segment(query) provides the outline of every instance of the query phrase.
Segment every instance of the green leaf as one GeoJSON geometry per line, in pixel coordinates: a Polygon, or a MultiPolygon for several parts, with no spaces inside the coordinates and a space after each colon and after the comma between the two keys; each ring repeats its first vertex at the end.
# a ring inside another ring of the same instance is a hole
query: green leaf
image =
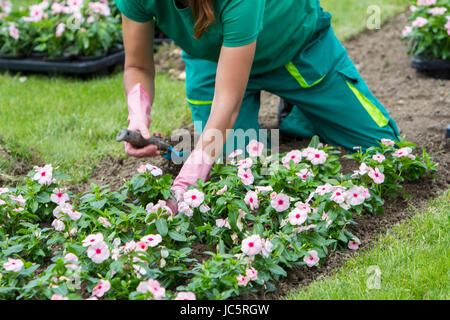
{"type": "Polygon", "coordinates": [[[278,265],[274,265],[276,264],[273,265],[269,267],[269,271],[274,274],[285,276],[287,276],[287,274],[285,270],[278,265]]]}
{"type": "Polygon", "coordinates": [[[23,251],[24,247],[24,245],[22,244],[17,244],[15,245],[14,245],[5,250],[2,251],[2,253],[4,256],[8,256],[14,253],[18,253],[23,251]]]}
{"type": "Polygon", "coordinates": [[[182,242],[186,242],[187,240],[186,236],[183,235],[177,232],[177,231],[172,230],[168,232],[169,237],[176,241],[182,242]]]}
{"type": "Polygon", "coordinates": [[[155,221],[155,223],[156,227],[161,236],[166,236],[168,232],[168,226],[166,220],[162,219],[159,219],[155,221]]]}

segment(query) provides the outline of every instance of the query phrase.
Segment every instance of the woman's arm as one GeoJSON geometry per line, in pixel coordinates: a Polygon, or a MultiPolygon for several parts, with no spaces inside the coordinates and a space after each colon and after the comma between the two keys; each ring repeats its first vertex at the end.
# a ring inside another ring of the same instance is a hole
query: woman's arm
{"type": "Polygon", "coordinates": [[[256,41],[251,44],[239,47],[222,47],[218,63],[216,76],[215,93],[212,105],[211,113],[196,148],[202,150],[214,160],[218,158],[222,152],[224,144],[227,138],[226,133],[227,129],[232,129],[237,118],[239,111],[246,89],[255,53],[256,41]],[[220,134],[220,137],[216,137],[220,134]]]}
{"type": "MultiPolygon", "coordinates": [[[[129,19],[122,15],[123,31],[123,39],[125,50],[124,88],[128,98],[129,118],[129,125],[128,129],[139,131],[145,139],[150,139],[149,126],[151,122],[150,112],[155,93],[155,87],[154,82],[155,72],[153,56],[153,21],[142,23],[136,22],[129,19]],[[136,87],[137,84],[141,84],[141,86],[136,87]]],[[[125,142],[125,152],[129,155],[137,157],[142,157],[155,156],[159,154],[156,146],[152,145],[143,148],[137,149],[127,142],[125,142]]]]}

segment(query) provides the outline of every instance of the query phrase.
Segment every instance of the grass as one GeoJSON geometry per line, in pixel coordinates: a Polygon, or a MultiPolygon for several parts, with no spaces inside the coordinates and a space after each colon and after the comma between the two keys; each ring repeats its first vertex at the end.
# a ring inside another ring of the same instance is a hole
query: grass
{"type": "MultiPolygon", "coordinates": [[[[42,75],[30,75],[24,83],[19,82],[20,75],[14,74],[0,73],[0,144],[16,157],[23,159],[31,166],[40,159],[46,163],[51,163],[72,176],[74,184],[88,179],[92,169],[106,154],[117,155],[124,155],[122,145],[113,141],[117,130],[126,126],[126,105],[122,85],[122,73],[117,73],[110,76],[95,78],[89,81],[64,77],[49,77],[42,75]]],[[[333,14],[333,25],[338,36],[344,40],[362,31],[366,27],[367,14],[368,5],[378,5],[381,9],[381,16],[383,21],[406,8],[407,0],[321,0],[322,6],[333,14]]],[[[167,133],[181,125],[184,120],[190,119],[190,112],[185,102],[184,83],[171,79],[165,75],[158,75],[156,81],[157,94],[152,112],[153,121],[152,130],[167,133]]],[[[39,2],[39,0],[18,0],[12,2],[16,8],[39,2]]],[[[9,168],[0,154],[0,173],[6,174],[9,168]]]]}
{"type": "Polygon", "coordinates": [[[373,248],[349,259],[345,266],[340,269],[332,276],[316,281],[305,289],[293,290],[282,299],[295,300],[314,300],[331,299],[336,300],[385,299],[446,300],[450,299],[450,279],[449,275],[450,269],[449,251],[450,243],[450,190],[446,190],[440,197],[431,201],[428,208],[417,213],[411,220],[393,228],[385,236],[380,236],[373,248]],[[378,289],[370,279],[376,277],[374,269],[380,271],[380,280],[378,289]]]}
{"type": "MultiPolygon", "coordinates": [[[[122,84],[122,73],[86,81],[74,78],[60,77],[49,77],[41,75],[28,76],[26,81],[22,83],[19,75],[0,74],[0,90],[1,94],[0,107],[0,142],[13,152],[21,154],[23,158],[29,158],[31,162],[40,157],[44,163],[51,163],[72,176],[75,182],[82,181],[90,175],[92,166],[108,153],[116,155],[123,153],[123,144],[115,143],[115,137],[119,129],[126,127],[127,109],[122,84]]],[[[152,130],[166,133],[176,127],[180,126],[183,121],[188,119],[188,108],[185,103],[184,82],[171,80],[168,75],[157,75],[156,83],[159,93],[155,98],[152,114],[152,130]]]]}

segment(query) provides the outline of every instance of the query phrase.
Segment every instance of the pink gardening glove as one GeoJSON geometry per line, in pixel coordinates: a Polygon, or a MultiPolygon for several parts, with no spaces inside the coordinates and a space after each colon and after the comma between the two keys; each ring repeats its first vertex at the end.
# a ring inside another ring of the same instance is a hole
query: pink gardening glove
{"type": "MultiPolygon", "coordinates": [[[[199,150],[195,149],[191,154],[186,161],[175,180],[171,188],[174,193],[174,195],[178,202],[183,201],[183,195],[186,191],[189,185],[193,185],[196,184],[197,179],[201,178],[203,181],[207,181],[209,173],[214,163],[210,156],[206,154],[203,150],[199,150]]],[[[179,211],[176,203],[172,200],[168,200],[167,204],[172,210],[175,215],[179,211]]]]}
{"type": "MultiPolygon", "coordinates": [[[[140,83],[138,83],[127,93],[127,99],[129,115],[127,119],[129,123],[128,129],[140,132],[144,139],[150,139],[149,127],[151,123],[151,118],[150,114],[151,110],[151,100],[149,95],[140,83]]],[[[125,151],[128,155],[136,157],[150,157],[159,155],[156,145],[149,145],[143,148],[135,148],[129,143],[125,141],[125,151]]]]}

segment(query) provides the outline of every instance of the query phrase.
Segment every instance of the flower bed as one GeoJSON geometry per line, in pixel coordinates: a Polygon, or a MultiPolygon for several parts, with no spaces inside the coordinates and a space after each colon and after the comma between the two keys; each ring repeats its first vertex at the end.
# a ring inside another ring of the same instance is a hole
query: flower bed
{"type": "Polygon", "coordinates": [[[411,15],[409,19],[412,23],[405,27],[402,32],[402,38],[409,43],[408,53],[415,55],[422,55],[431,60],[436,59],[447,60],[450,56],[450,2],[447,0],[418,0],[410,7],[411,15]]]}
{"type": "Polygon", "coordinates": [[[141,166],[134,177],[117,190],[92,185],[90,191],[75,195],[59,186],[57,180],[66,177],[54,173],[50,165],[35,169],[27,176],[25,185],[0,189],[0,248],[0,299],[226,299],[246,291],[273,290],[275,282],[292,266],[318,267],[330,249],[344,248],[357,249],[360,241],[346,228],[353,223],[352,217],[366,211],[382,213],[383,197],[401,194],[401,181],[418,179],[426,173],[435,171],[435,166],[423,148],[422,155],[413,155],[416,145],[402,141],[381,140],[380,147],[344,156],[360,163],[359,169],[352,174],[342,174],[338,151],[334,147],[322,146],[315,137],[308,148],[270,157],[263,155],[261,146],[254,141],[247,148],[250,157],[243,159],[241,150],[231,154],[232,165],[215,164],[209,181],[190,188],[179,205],[179,213],[174,215],[164,201],[172,197],[169,190],[173,179],[152,165],[141,166]]]}

